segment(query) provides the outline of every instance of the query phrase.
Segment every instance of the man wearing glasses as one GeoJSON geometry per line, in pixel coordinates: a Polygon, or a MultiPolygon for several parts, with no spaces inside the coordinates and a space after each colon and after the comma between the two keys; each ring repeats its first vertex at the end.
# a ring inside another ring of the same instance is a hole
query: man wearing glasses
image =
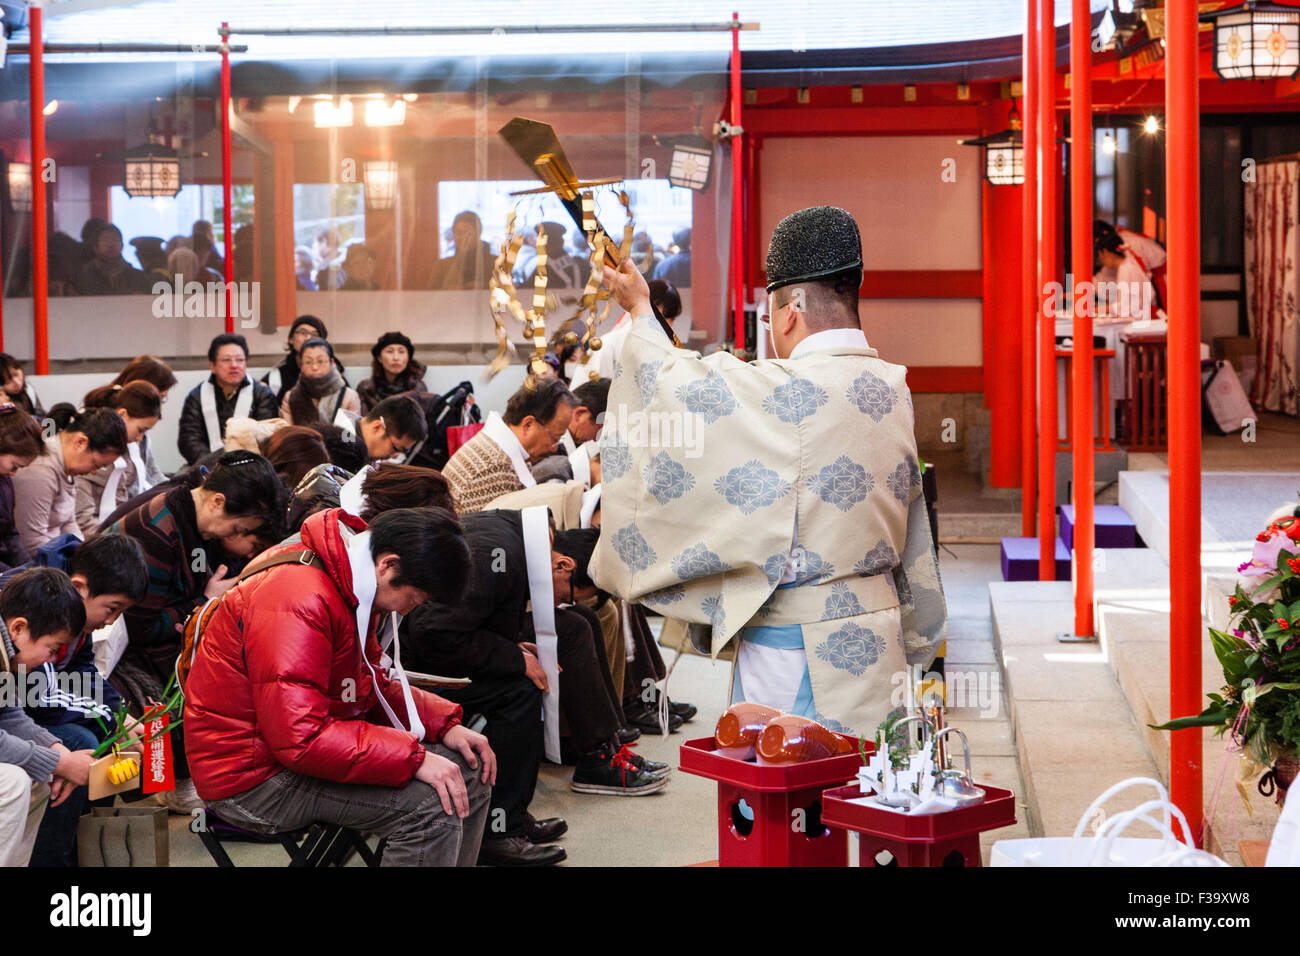
{"type": "Polygon", "coordinates": [[[784,218],[774,230],[767,258],[768,330],[775,359],[747,364],[725,351],[707,357],[671,347],[654,319],[646,281],[628,261],[604,274],[615,301],[634,316],[608,402],[622,413],[601,435],[603,529],[590,570],[599,587],[692,625],[694,643],[715,656],[730,643],[735,653],[731,700],[758,702],[820,721],[834,731],[870,735],[893,707],[891,699],[909,664],[929,664],[943,636],[946,614],[922,492],[905,368],[882,361],[866,341],[857,310],[863,265],[858,225],[844,209],[821,205],[784,218]],[[675,416],[696,421],[665,433],[698,437],[676,445],[647,442],[621,419],[661,421],[675,416]]]}
{"type": "Polygon", "coordinates": [[[420,404],[407,395],[395,395],[381,401],[363,418],[345,410],[339,414],[351,424],[349,429],[332,428],[326,438],[326,445],[333,463],[353,473],[360,471],[368,462],[395,459],[401,462],[419,444],[426,440],[428,433],[425,415],[420,404]]]}
{"type": "Polygon", "coordinates": [[[192,464],[205,455],[223,448],[225,428],[230,418],[251,418],[259,420],[274,418],[279,414],[274,395],[266,385],[254,381],[247,373],[248,342],[242,335],[226,333],[217,336],[211,341],[207,355],[210,365],[211,376],[187,395],[182,411],[178,434],[178,447],[188,464],[192,464]]]}
{"type": "Polygon", "coordinates": [[[477,512],[502,495],[535,486],[537,482],[529,469],[529,462],[556,450],[567,431],[578,400],[564,383],[557,379],[542,379],[531,391],[522,387],[509,398],[504,416],[492,411],[482,430],[456,451],[442,471],[448,483],[459,514],[477,512]]]}

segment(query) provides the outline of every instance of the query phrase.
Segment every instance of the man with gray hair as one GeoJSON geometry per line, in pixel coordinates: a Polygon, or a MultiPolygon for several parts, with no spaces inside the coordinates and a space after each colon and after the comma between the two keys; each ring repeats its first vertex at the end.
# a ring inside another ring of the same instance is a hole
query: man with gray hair
{"type": "Polygon", "coordinates": [[[929,665],[943,636],[946,614],[921,486],[905,368],[882,361],[868,344],[857,312],[863,265],[858,225],[846,210],[824,205],[794,212],[775,227],[766,261],[773,360],[747,363],[724,351],[706,357],[671,347],[653,316],[648,285],[629,259],[604,274],[614,299],[634,317],[608,398],[620,419],[606,422],[602,437],[602,534],[590,570],[599,587],[691,625],[694,644],[715,656],[730,643],[736,652],[731,701],[748,700],[816,719],[834,731],[870,736],[892,708],[891,697],[907,665],[929,665]],[[703,457],[643,440],[635,422],[666,415],[696,417],[703,457]]]}
{"type": "Polygon", "coordinates": [[[529,468],[529,461],[554,452],[566,432],[578,401],[566,385],[558,379],[533,380],[532,389],[525,385],[510,397],[504,416],[492,411],[482,430],[456,451],[442,471],[449,485],[459,514],[476,512],[503,495],[536,485],[536,481],[529,468]]]}

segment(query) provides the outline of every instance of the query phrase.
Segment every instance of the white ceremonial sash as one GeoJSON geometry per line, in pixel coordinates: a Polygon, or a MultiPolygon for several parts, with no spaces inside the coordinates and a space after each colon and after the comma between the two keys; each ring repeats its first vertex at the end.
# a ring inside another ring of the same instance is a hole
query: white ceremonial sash
{"type": "Polygon", "coordinates": [[[585,445],[570,453],[568,457],[572,470],[574,479],[579,481],[585,486],[591,486],[591,472],[590,457],[585,445]]]}
{"type": "Polygon", "coordinates": [[[127,462],[125,456],[119,456],[113,463],[101,496],[97,521],[102,524],[116,508],[116,493],[126,468],[127,462]]]}
{"type": "Polygon", "coordinates": [[[393,727],[414,734],[421,742],[425,736],[425,728],[420,720],[408,679],[400,663],[400,648],[396,632],[398,622],[395,614],[392,619],[393,631],[392,658],[394,672],[401,687],[410,724],[409,728],[399,719],[379,689],[376,672],[365,651],[366,638],[374,598],[377,591],[377,580],[370,548],[370,531],[354,534],[347,544],[347,552],[352,575],[353,590],[358,600],[356,615],[358,639],[362,658],[371,674],[380,705],[393,727]]]}
{"type": "Polygon", "coordinates": [[[272,368],[268,374],[266,383],[271,391],[279,398],[282,380],[280,369],[277,366],[272,368]]]}
{"type": "MultiPolygon", "coordinates": [[[[210,451],[216,451],[223,448],[223,436],[221,432],[216,406],[216,396],[214,384],[209,380],[202,384],[200,390],[201,407],[209,440],[210,451]]],[[[232,417],[247,417],[251,408],[254,388],[251,379],[246,376],[238,395],[232,417]]]]}
{"type": "Polygon", "coordinates": [[[338,428],[346,434],[351,434],[355,436],[353,420],[346,411],[340,407],[336,411],[333,421],[333,425],[338,428]]]}
{"type": "Polygon", "coordinates": [[[128,444],[128,454],[135,469],[136,477],[136,487],[133,493],[138,494],[150,489],[154,485],[149,479],[147,470],[144,461],[144,453],[146,437],[142,437],[139,441],[128,444]]]}
{"type": "Polygon", "coordinates": [[[521,517],[535,637],[539,658],[550,688],[543,698],[544,743],[547,759],[560,763],[560,734],[558,640],[556,630],[548,510],[547,506],[534,506],[521,510],[521,517]]]}
{"type": "Polygon", "coordinates": [[[509,458],[518,478],[525,487],[535,487],[536,481],[528,467],[526,457],[517,437],[496,411],[489,413],[488,419],[484,426],[483,431],[509,458]]]}
{"type": "Polygon", "coordinates": [[[348,513],[357,517],[361,517],[367,503],[362,488],[363,483],[369,474],[372,465],[361,469],[340,488],[340,507],[348,513]]]}
{"type": "Polygon", "coordinates": [[[601,484],[597,484],[583,493],[580,514],[580,528],[590,528],[595,511],[600,502],[601,492],[601,484]]]}

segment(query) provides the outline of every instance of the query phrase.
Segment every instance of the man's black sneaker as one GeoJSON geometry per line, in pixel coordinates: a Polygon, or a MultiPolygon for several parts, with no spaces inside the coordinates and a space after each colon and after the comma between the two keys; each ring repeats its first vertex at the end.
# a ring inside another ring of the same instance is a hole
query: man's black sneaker
{"type": "Polygon", "coordinates": [[[646,773],[659,777],[666,777],[672,770],[671,764],[650,760],[638,754],[629,751],[629,755],[632,762],[638,769],[646,773]]]}
{"type": "Polygon", "coordinates": [[[553,865],[566,859],[567,854],[564,848],[559,846],[537,846],[523,836],[486,840],[482,841],[477,862],[481,866],[514,867],[536,867],[553,865]]]}
{"type": "Polygon", "coordinates": [[[574,792],[626,796],[639,796],[651,794],[664,788],[668,780],[638,768],[633,755],[624,746],[615,751],[607,745],[598,752],[583,758],[575,769],[571,787],[574,792]]]}
{"type": "Polygon", "coordinates": [[[524,834],[530,842],[536,845],[540,845],[552,842],[567,832],[567,823],[563,818],[557,817],[538,820],[529,813],[525,813],[525,823],[526,827],[524,834]]]}

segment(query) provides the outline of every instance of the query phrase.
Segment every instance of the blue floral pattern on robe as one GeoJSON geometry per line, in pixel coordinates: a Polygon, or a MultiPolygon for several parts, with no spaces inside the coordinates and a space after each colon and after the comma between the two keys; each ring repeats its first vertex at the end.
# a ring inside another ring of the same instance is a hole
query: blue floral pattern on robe
{"type": "Polygon", "coordinates": [[[892,547],[882,539],[856,563],[854,567],[855,572],[862,576],[868,576],[884,572],[898,564],[898,556],[892,547]]]}
{"type": "Polygon", "coordinates": [[[612,544],[619,557],[634,571],[646,570],[658,560],[657,554],[645,539],[634,523],[616,531],[612,538],[612,544]]]}
{"type": "Polygon", "coordinates": [[[850,591],[846,583],[837,583],[832,586],[832,593],[827,599],[821,620],[832,620],[866,613],[857,596],[850,591]]]}
{"type": "Polygon", "coordinates": [[[665,451],[656,453],[642,473],[646,488],[660,504],[666,504],[670,501],[681,497],[695,486],[695,477],[689,473],[665,451]]]}
{"type": "Polygon", "coordinates": [[[646,594],[640,601],[644,604],[659,607],[671,605],[683,599],[685,590],[682,584],[674,584],[646,594]]]}
{"type": "Polygon", "coordinates": [[[764,562],[763,569],[769,582],[774,585],[779,583],[784,574],[790,557],[786,551],[769,556],[764,562]]]}
{"type": "Polygon", "coordinates": [[[643,404],[648,405],[653,401],[655,394],[658,370],[664,363],[660,361],[652,361],[644,364],[637,368],[634,378],[634,382],[641,394],[643,404]]]}
{"type": "Polygon", "coordinates": [[[813,718],[815,721],[833,732],[848,735],[854,735],[853,729],[835,720],[815,711],[813,718]]]}
{"type": "Polygon", "coordinates": [[[827,392],[808,379],[795,377],[785,384],[777,386],[772,394],[763,399],[762,407],[765,412],[776,415],[781,421],[789,423],[798,423],[813,414],[830,400],[827,392]]]}
{"type": "Polygon", "coordinates": [[[809,477],[807,484],[809,491],[818,495],[821,499],[843,511],[848,511],[856,504],[864,500],[874,486],[874,480],[861,465],[842,455],[831,464],[824,467],[817,473],[809,477]]]}
{"type": "Polygon", "coordinates": [[[716,553],[710,551],[704,543],[701,542],[690,547],[672,559],[671,566],[675,576],[687,581],[705,577],[727,570],[727,566],[716,553]]]}
{"type": "Polygon", "coordinates": [[[801,586],[807,584],[816,584],[830,579],[834,574],[833,565],[814,552],[806,551],[803,568],[796,573],[795,586],[801,586]]]}
{"type": "Polygon", "coordinates": [[[721,418],[735,411],[737,404],[722,375],[714,371],[710,371],[705,378],[679,386],[675,393],[676,397],[689,411],[700,415],[708,425],[721,418]]]}
{"type": "Polygon", "coordinates": [[[602,480],[614,480],[620,478],[629,471],[632,466],[632,457],[631,453],[621,436],[607,431],[602,437],[600,445],[600,457],[602,476],[602,480]]]}
{"type": "Polygon", "coordinates": [[[767,468],[759,461],[755,459],[731,470],[715,480],[715,490],[744,514],[751,514],[759,508],[771,505],[786,495],[791,489],[791,484],[781,478],[777,472],[767,468]]]}
{"type": "Polygon", "coordinates": [[[721,599],[717,597],[708,597],[702,603],[701,608],[704,613],[709,619],[713,628],[719,631],[724,630],[725,614],[722,604],[721,599]]]}
{"type": "Polygon", "coordinates": [[[895,391],[882,379],[868,371],[864,371],[851,383],[846,394],[847,400],[878,423],[893,409],[895,401],[895,391]]]}
{"type": "Polygon", "coordinates": [[[908,503],[912,482],[911,478],[912,470],[916,468],[915,463],[909,460],[898,464],[886,480],[886,485],[888,489],[897,499],[905,504],[908,503]]]}
{"type": "Polygon", "coordinates": [[[816,653],[819,658],[829,663],[835,668],[847,671],[854,676],[859,676],[878,660],[885,647],[884,639],[868,628],[864,628],[853,622],[849,622],[830,634],[826,641],[817,647],[816,653]]]}

